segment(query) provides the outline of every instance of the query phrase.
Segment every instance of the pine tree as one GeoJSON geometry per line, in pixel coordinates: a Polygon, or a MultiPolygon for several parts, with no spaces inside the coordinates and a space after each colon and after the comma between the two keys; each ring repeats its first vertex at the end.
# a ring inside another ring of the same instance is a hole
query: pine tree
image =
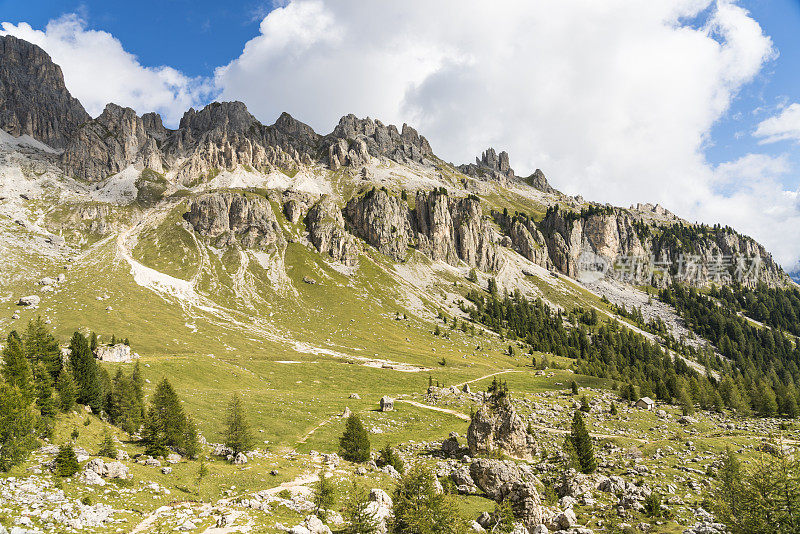
{"type": "Polygon", "coordinates": [[[98,346],[98,337],[96,333],[92,331],[90,338],[90,349],[92,353],[96,353],[98,346]]]}
{"type": "Polygon", "coordinates": [[[694,404],[691,398],[685,389],[681,389],[679,393],[679,402],[682,408],[683,415],[692,415],[695,411],[694,404]]]}
{"type": "Polygon", "coordinates": [[[2,376],[8,384],[17,387],[24,395],[31,396],[33,387],[33,377],[29,362],[25,356],[21,340],[15,331],[12,331],[7,338],[6,344],[2,352],[2,376]]]}
{"type": "Polygon", "coordinates": [[[571,381],[571,391],[573,395],[577,395],[579,391],[578,385],[577,384],[575,380],[571,381]]]}
{"type": "Polygon", "coordinates": [[[56,388],[58,392],[58,404],[61,411],[66,412],[72,410],[75,405],[77,398],[77,386],[72,376],[72,374],[63,368],[56,383],[56,388]]]}
{"type": "Polygon", "coordinates": [[[60,447],[55,459],[55,475],[61,477],[70,477],[80,470],[77,458],[73,448],[71,444],[65,444],[60,447]]]}
{"type": "Polygon", "coordinates": [[[351,414],[347,419],[344,433],[340,438],[340,454],[346,460],[354,462],[364,462],[370,459],[370,443],[368,433],[357,415],[351,414]]]}
{"type": "Polygon", "coordinates": [[[95,414],[102,410],[102,387],[97,364],[94,356],[90,350],[86,338],[79,332],[74,332],[70,344],[70,354],[69,361],[72,373],[78,388],[77,399],[79,403],[90,406],[95,414]]]}
{"type": "Polygon", "coordinates": [[[62,369],[62,357],[58,342],[49,331],[45,323],[40,316],[36,319],[30,321],[23,337],[26,357],[35,365],[41,363],[49,374],[52,381],[56,380],[62,369]]]}
{"type": "Polygon", "coordinates": [[[332,481],[326,476],[324,472],[320,472],[319,477],[319,481],[315,484],[313,493],[312,502],[314,505],[315,515],[324,521],[327,521],[328,510],[332,509],[335,504],[336,496],[336,489],[332,481]]]}
{"type": "Polygon", "coordinates": [[[34,436],[34,428],[36,421],[36,415],[31,406],[31,399],[27,397],[17,388],[7,383],[0,382],[0,470],[6,471],[25,460],[36,445],[36,440],[34,436]]]}
{"type": "Polygon", "coordinates": [[[361,487],[353,480],[351,489],[343,511],[343,517],[346,523],[343,534],[376,534],[379,530],[379,522],[375,514],[370,507],[369,495],[367,491],[361,487]]]}
{"type": "Polygon", "coordinates": [[[197,494],[199,497],[201,490],[201,485],[204,478],[208,475],[209,471],[208,467],[207,467],[204,455],[200,455],[199,460],[197,476],[197,494]]]}
{"type": "Polygon", "coordinates": [[[392,497],[393,505],[393,516],[390,527],[391,534],[463,534],[467,532],[466,523],[459,513],[458,508],[452,498],[435,490],[433,474],[422,466],[417,466],[407,472],[399,481],[392,497]]]}
{"type": "Polygon", "coordinates": [[[404,469],[404,465],[402,460],[394,449],[389,443],[380,452],[380,461],[382,466],[391,465],[397,472],[402,473],[404,469]]]}
{"type": "Polygon", "coordinates": [[[104,437],[100,445],[98,456],[102,456],[114,459],[116,459],[117,455],[117,450],[113,435],[110,430],[106,427],[104,430],[104,437]]]}
{"type": "Polygon", "coordinates": [[[232,450],[234,455],[248,451],[253,448],[254,441],[248,420],[245,414],[243,405],[238,394],[234,393],[231,398],[227,411],[223,436],[224,444],[232,450]]]}
{"type": "Polygon", "coordinates": [[[150,456],[155,458],[161,456],[167,456],[169,452],[165,438],[164,423],[159,417],[155,409],[152,406],[148,411],[146,416],[142,440],[145,446],[145,453],[150,456]]]}
{"type": "Polygon", "coordinates": [[[616,404],[612,402],[611,405],[610,410],[610,414],[615,416],[618,414],[618,410],[616,404]]]}
{"type": "Polygon", "coordinates": [[[575,410],[569,439],[573,446],[580,466],[580,471],[587,474],[593,473],[597,467],[597,463],[594,455],[592,441],[580,412],[575,410]]]}
{"type": "Polygon", "coordinates": [[[151,405],[147,413],[143,440],[149,455],[154,456],[165,455],[169,446],[181,451],[186,456],[193,457],[197,455],[199,448],[197,433],[193,422],[186,416],[176,393],[167,379],[165,378],[157,386],[151,400],[151,405]]]}
{"type": "Polygon", "coordinates": [[[476,271],[473,267],[470,271],[467,280],[473,283],[477,283],[478,279],[476,271]]]}

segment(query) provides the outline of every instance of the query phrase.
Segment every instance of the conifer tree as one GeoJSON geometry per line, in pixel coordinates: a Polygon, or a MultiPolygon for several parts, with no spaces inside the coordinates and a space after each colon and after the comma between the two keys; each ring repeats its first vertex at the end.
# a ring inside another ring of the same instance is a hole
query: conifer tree
{"type": "Polygon", "coordinates": [[[394,469],[400,473],[402,473],[404,469],[404,465],[402,460],[393,447],[388,443],[380,452],[380,461],[382,466],[391,465],[394,469]]]}
{"type": "Polygon", "coordinates": [[[224,444],[232,450],[234,455],[248,451],[252,449],[254,441],[248,420],[245,414],[243,405],[240,398],[236,392],[232,396],[228,406],[223,437],[224,444]]]}
{"type": "Polygon", "coordinates": [[[104,430],[104,436],[99,449],[98,455],[114,459],[116,459],[117,453],[117,449],[111,431],[106,427],[104,430]]]}
{"type": "Polygon", "coordinates": [[[21,340],[14,330],[7,337],[6,344],[2,352],[2,375],[5,381],[10,385],[17,387],[24,395],[31,396],[33,387],[33,377],[29,362],[25,356],[21,340]]]}
{"type": "Polygon", "coordinates": [[[90,406],[95,413],[99,413],[102,408],[102,389],[98,367],[94,356],[90,350],[86,338],[79,332],[74,332],[70,344],[70,353],[69,362],[72,373],[78,388],[77,399],[79,403],[90,406]]]}
{"type": "Polygon", "coordinates": [[[23,337],[25,353],[29,361],[36,365],[41,363],[49,374],[51,379],[56,380],[60,373],[62,368],[62,357],[58,342],[55,338],[49,331],[45,323],[40,316],[30,321],[23,337]]]}
{"type": "Polygon", "coordinates": [[[435,491],[433,474],[422,466],[417,466],[407,472],[400,480],[392,496],[393,506],[393,515],[390,527],[391,534],[436,534],[440,533],[457,534],[463,534],[468,531],[466,523],[459,513],[458,508],[450,496],[435,491]]]}
{"type": "Polygon", "coordinates": [[[346,460],[354,462],[364,462],[370,459],[370,445],[369,436],[359,417],[355,414],[351,414],[346,421],[346,427],[344,432],[340,439],[340,455],[346,460]]]}
{"type": "Polygon", "coordinates": [[[593,473],[597,467],[597,463],[594,455],[592,441],[580,412],[575,410],[569,440],[574,448],[577,459],[580,466],[580,471],[587,474],[593,473]]]}
{"type": "Polygon", "coordinates": [[[370,507],[369,494],[363,487],[358,486],[354,479],[343,512],[343,517],[346,523],[342,534],[376,534],[379,530],[379,523],[377,517],[370,507]]]}
{"type": "Polygon", "coordinates": [[[55,475],[61,477],[70,477],[80,470],[77,458],[73,448],[71,444],[65,444],[60,447],[55,459],[55,475]]]}
{"type": "Polygon", "coordinates": [[[98,346],[98,337],[96,333],[92,331],[90,338],[90,349],[92,353],[96,353],[98,346]]]}
{"type": "Polygon", "coordinates": [[[77,386],[71,373],[63,368],[56,383],[56,388],[58,392],[58,406],[62,412],[68,412],[74,408],[77,398],[77,386]]]}
{"type": "Polygon", "coordinates": [[[194,424],[184,412],[178,397],[168,380],[164,378],[158,385],[151,399],[151,405],[147,413],[143,438],[148,454],[152,456],[166,455],[168,446],[181,451],[186,456],[193,457],[197,455],[199,448],[197,433],[194,424]]]}
{"type": "Polygon", "coordinates": [[[324,472],[320,472],[319,476],[319,480],[314,487],[312,502],[313,502],[315,515],[324,521],[327,520],[328,511],[334,507],[336,498],[335,486],[331,480],[326,476],[324,472]]]}
{"type": "Polygon", "coordinates": [[[34,436],[34,426],[36,422],[36,415],[31,406],[31,400],[17,388],[7,383],[0,382],[0,470],[7,471],[19,463],[25,460],[36,445],[36,440],[34,436]]]}

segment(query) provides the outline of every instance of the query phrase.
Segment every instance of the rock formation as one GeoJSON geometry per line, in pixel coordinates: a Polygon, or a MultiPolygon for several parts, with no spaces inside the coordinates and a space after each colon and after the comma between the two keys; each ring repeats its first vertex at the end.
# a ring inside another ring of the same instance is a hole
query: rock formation
{"type": "Polygon", "coordinates": [[[515,458],[531,460],[536,452],[536,445],[534,437],[528,433],[527,426],[522,419],[518,416],[511,403],[508,399],[502,399],[497,402],[491,401],[483,404],[475,414],[470,423],[467,433],[468,446],[471,455],[504,453],[515,458]]]}
{"type": "Polygon", "coordinates": [[[349,266],[355,265],[358,261],[359,249],[355,238],[345,230],[343,217],[339,206],[333,197],[326,195],[310,209],[306,219],[306,223],[312,243],[322,253],[328,255],[337,261],[349,266]]]}
{"type": "Polygon", "coordinates": [[[62,71],[40,47],[12,36],[0,36],[0,128],[16,136],[26,134],[57,149],[64,148],[81,124],[88,121],[90,117],[78,100],[72,97],[65,86],[62,71]]]}
{"type": "Polygon", "coordinates": [[[115,104],[108,104],[101,115],[97,119],[91,120],[82,125],[66,146],[62,159],[65,171],[72,176],[89,181],[99,181],[132,165],[142,168],[149,168],[160,174],[165,169],[159,146],[166,136],[167,132],[157,114],[151,113],[139,117],[133,109],[121,107],[115,104]]]}
{"type": "Polygon", "coordinates": [[[286,246],[286,241],[269,203],[265,198],[250,194],[227,192],[216,192],[199,196],[189,202],[188,210],[184,217],[200,235],[210,240],[214,246],[221,247],[238,246],[283,254],[286,246]]]}
{"type": "Polygon", "coordinates": [[[384,125],[379,121],[374,121],[370,118],[360,119],[351,114],[342,117],[333,132],[327,137],[329,145],[328,162],[332,169],[347,165],[357,166],[366,163],[369,155],[376,157],[385,157],[401,163],[415,162],[422,163],[434,155],[427,140],[408,125],[404,124],[400,132],[395,125],[384,125]]]}
{"type": "Polygon", "coordinates": [[[543,510],[541,504],[541,500],[537,487],[540,483],[529,465],[507,461],[479,458],[472,461],[470,468],[470,475],[475,484],[490,498],[497,502],[510,501],[516,519],[520,520],[529,531],[543,522],[543,510]]]}

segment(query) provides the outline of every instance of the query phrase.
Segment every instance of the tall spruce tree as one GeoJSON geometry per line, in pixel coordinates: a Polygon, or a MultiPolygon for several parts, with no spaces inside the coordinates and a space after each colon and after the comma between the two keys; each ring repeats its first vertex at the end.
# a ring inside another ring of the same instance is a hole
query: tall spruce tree
{"type": "Polygon", "coordinates": [[[37,444],[34,435],[34,428],[36,421],[36,411],[32,408],[30,397],[23,394],[18,388],[6,383],[0,382],[0,470],[7,471],[15,465],[24,461],[37,444]]]}
{"type": "Polygon", "coordinates": [[[76,403],[77,399],[77,386],[71,373],[63,368],[56,383],[56,388],[58,392],[58,404],[61,411],[66,412],[72,410],[76,403]]]}
{"type": "Polygon", "coordinates": [[[197,434],[195,426],[185,413],[175,390],[165,377],[158,385],[151,399],[151,405],[147,413],[143,438],[149,455],[163,455],[168,447],[174,448],[191,457],[195,456],[199,449],[197,434]]]}
{"type": "Polygon", "coordinates": [[[33,377],[29,362],[24,353],[22,342],[17,333],[13,330],[7,337],[6,344],[2,352],[2,375],[4,379],[9,385],[14,386],[24,395],[30,397],[33,393],[33,377]]]}
{"type": "Polygon", "coordinates": [[[250,426],[246,416],[242,402],[238,394],[234,393],[231,397],[227,410],[223,435],[224,444],[232,450],[235,455],[241,452],[246,452],[252,449],[254,441],[250,426]]]}
{"type": "Polygon", "coordinates": [[[102,394],[102,388],[98,366],[85,337],[79,332],[75,332],[71,338],[69,362],[72,373],[78,388],[77,399],[79,403],[90,406],[95,413],[100,413],[103,403],[102,394]]]}
{"type": "Polygon", "coordinates": [[[369,436],[359,417],[353,413],[347,419],[344,433],[340,438],[340,454],[346,460],[354,462],[364,462],[370,459],[370,445],[369,436]]]}
{"type": "Polygon", "coordinates": [[[597,463],[594,455],[592,442],[584,421],[580,411],[575,410],[573,419],[569,439],[574,449],[580,467],[580,471],[587,474],[593,473],[597,468],[597,463]]]}
{"type": "Polygon", "coordinates": [[[30,321],[24,334],[23,338],[26,357],[35,365],[42,364],[49,374],[53,382],[57,379],[62,369],[62,357],[58,342],[55,338],[49,331],[45,323],[39,315],[36,319],[30,321]]]}

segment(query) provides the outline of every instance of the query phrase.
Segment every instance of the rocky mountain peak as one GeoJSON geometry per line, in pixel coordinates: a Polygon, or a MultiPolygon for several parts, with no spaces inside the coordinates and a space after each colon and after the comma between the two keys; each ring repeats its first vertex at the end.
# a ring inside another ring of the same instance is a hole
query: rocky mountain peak
{"type": "Polygon", "coordinates": [[[253,124],[261,124],[249,112],[245,104],[238,101],[231,102],[214,102],[206,106],[199,111],[191,108],[185,113],[180,122],[179,129],[194,137],[198,137],[211,130],[223,130],[240,133],[246,132],[253,124]]]}
{"type": "Polygon", "coordinates": [[[309,139],[315,139],[320,136],[308,125],[296,119],[287,112],[283,112],[272,126],[281,132],[294,137],[309,139]]]}
{"type": "Polygon", "coordinates": [[[502,150],[498,155],[495,149],[490,147],[483,152],[480,158],[476,157],[475,164],[469,164],[458,166],[459,171],[469,176],[476,178],[488,178],[497,180],[502,183],[507,180],[516,178],[514,171],[510,166],[508,153],[502,150]]]}
{"type": "Polygon", "coordinates": [[[0,128],[14,135],[29,135],[55,148],[63,148],[80,124],[91,119],[78,100],[72,97],[66,88],[60,67],[53,62],[48,54],[38,46],[12,36],[0,36],[0,128]]]}
{"type": "Polygon", "coordinates": [[[76,177],[91,181],[98,181],[131,165],[137,165],[150,168],[157,172],[163,172],[164,166],[157,144],[166,137],[167,131],[162,125],[160,117],[155,112],[139,117],[133,109],[109,103],[98,117],[83,124],[69,141],[62,156],[62,161],[67,172],[76,177]]]}
{"type": "Polygon", "coordinates": [[[541,191],[548,193],[556,193],[557,191],[550,185],[541,169],[536,169],[530,176],[526,178],[526,182],[533,187],[541,191]]]}
{"type": "Polygon", "coordinates": [[[400,132],[395,125],[384,125],[381,121],[368,118],[360,119],[351,113],[341,118],[333,132],[327,137],[329,141],[329,163],[334,167],[347,165],[358,166],[366,163],[367,155],[374,157],[385,157],[401,163],[415,162],[422,163],[434,155],[426,138],[418,134],[416,130],[404,123],[400,132]]]}

